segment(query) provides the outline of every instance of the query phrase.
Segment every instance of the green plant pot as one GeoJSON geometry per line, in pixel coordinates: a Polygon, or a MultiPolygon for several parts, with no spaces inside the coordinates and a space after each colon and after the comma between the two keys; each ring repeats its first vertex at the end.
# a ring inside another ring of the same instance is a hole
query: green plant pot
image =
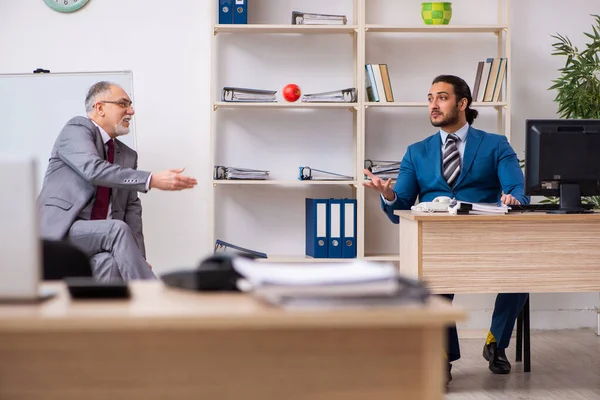
{"type": "Polygon", "coordinates": [[[421,15],[424,22],[428,25],[445,25],[449,24],[452,14],[452,2],[422,2],[421,5],[421,15]]]}

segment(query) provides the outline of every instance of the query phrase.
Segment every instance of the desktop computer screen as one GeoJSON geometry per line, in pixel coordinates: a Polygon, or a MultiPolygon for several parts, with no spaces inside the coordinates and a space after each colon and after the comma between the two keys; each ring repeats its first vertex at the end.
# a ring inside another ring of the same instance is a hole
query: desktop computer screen
{"type": "Polygon", "coordinates": [[[586,212],[581,205],[581,196],[600,195],[600,120],[569,120],[553,119],[535,120],[531,119],[526,121],[525,183],[525,191],[527,195],[560,196],[560,206],[556,213],[579,213],[586,212]]]}

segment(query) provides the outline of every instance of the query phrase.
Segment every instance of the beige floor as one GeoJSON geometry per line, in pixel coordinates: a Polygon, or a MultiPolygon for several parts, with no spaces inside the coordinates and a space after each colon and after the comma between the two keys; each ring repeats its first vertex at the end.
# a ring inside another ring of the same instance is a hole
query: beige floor
{"type": "Polygon", "coordinates": [[[600,399],[600,339],[592,329],[580,330],[540,331],[532,331],[532,372],[524,374],[522,363],[515,363],[514,340],[506,353],[513,366],[511,374],[503,376],[492,374],[487,367],[487,363],[481,356],[483,344],[482,339],[461,339],[462,359],[454,363],[453,370],[454,379],[450,385],[446,400],[472,399],[483,400],[499,399],[522,400],[536,399],[545,400],[562,399],[569,400],[600,399]]]}

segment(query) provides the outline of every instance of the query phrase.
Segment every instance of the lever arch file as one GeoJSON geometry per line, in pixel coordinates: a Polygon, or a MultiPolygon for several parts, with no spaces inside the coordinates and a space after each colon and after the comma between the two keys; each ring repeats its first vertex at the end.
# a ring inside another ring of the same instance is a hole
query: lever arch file
{"type": "Polygon", "coordinates": [[[328,234],[327,236],[329,219],[328,214],[328,199],[320,199],[306,198],[305,204],[306,208],[306,255],[315,258],[328,258],[328,234]]]}

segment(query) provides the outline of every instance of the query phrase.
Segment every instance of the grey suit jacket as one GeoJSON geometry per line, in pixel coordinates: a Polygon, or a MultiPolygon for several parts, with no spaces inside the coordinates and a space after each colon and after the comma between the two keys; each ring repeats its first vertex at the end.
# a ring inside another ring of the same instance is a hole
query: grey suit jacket
{"type": "Polygon", "coordinates": [[[142,253],[145,258],[145,251],[141,220],[142,208],[137,192],[146,192],[146,185],[150,172],[137,171],[137,153],[119,140],[115,140],[115,148],[114,165],[105,160],[104,144],[99,130],[91,120],[85,117],[74,117],[65,125],[54,144],[38,202],[41,221],[41,236],[46,239],[59,240],[66,236],[72,224],[79,219],[89,220],[98,185],[112,188],[111,200],[112,218],[121,220],[128,224],[142,253]]]}

